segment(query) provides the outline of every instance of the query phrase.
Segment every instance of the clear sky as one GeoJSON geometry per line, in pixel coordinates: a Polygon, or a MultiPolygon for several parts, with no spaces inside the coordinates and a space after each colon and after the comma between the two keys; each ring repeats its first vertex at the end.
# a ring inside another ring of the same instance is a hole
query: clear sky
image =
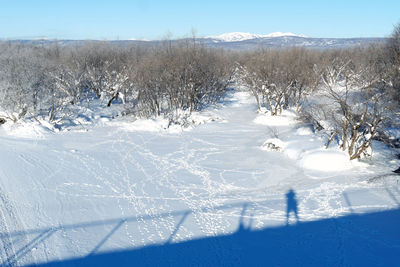
{"type": "Polygon", "coordinates": [[[154,0],[141,1],[133,0],[114,0],[110,1],[100,0],[0,0],[0,39],[36,38],[41,37],[64,39],[162,39],[168,35],[173,38],[188,36],[194,28],[198,36],[216,35],[228,32],[246,32],[264,34],[275,32],[290,32],[315,37],[383,37],[390,34],[394,25],[400,22],[400,0],[326,0],[313,1],[277,0],[272,1],[250,0],[241,1],[231,0],[204,0],[200,1],[154,0]]]}

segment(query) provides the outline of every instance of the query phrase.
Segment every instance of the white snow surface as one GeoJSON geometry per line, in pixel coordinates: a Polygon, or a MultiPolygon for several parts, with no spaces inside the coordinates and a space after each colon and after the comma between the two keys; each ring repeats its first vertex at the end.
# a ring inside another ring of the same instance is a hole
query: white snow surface
{"type": "Polygon", "coordinates": [[[211,38],[221,42],[233,42],[242,41],[261,38],[267,38],[286,37],[306,37],[305,35],[301,34],[296,34],[288,32],[285,33],[281,32],[276,32],[268,34],[255,34],[243,32],[234,32],[230,33],[225,33],[220,35],[214,36],[209,36],[205,38],[211,38]]]}
{"type": "Polygon", "coordinates": [[[372,160],[350,162],[345,153],[333,147],[327,150],[323,148],[323,137],[313,132],[310,126],[300,123],[293,112],[285,112],[279,117],[273,117],[264,111],[257,112],[255,101],[245,92],[235,92],[228,96],[222,104],[194,115],[193,125],[188,128],[167,125],[163,119],[133,120],[127,117],[111,120],[99,118],[96,124],[57,132],[49,125],[30,123],[0,126],[0,260],[3,265],[26,265],[35,264],[96,266],[111,264],[165,265],[182,266],[198,265],[211,266],[222,265],[231,266],[245,264],[250,259],[249,265],[265,265],[259,260],[269,260],[272,265],[355,265],[363,263],[391,266],[399,250],[399,227],[391,220],[399,218],[400,193],[397,176],[389,174],[399,163],[384,146],[374,142],[375,152],[372,160]],[[292,215],[286,223],[287,207],[291,205],[287,193],[291,188],[296,193],[299,222],[292,215]],[[282,146],[282,152],[262,150],[263,144],[268,140],[282,146]],[[117,251],[130,251],[124,254],[117,251]]]}
{"type": "MultiPolygon", "coordinates": [[[[305,172],[312,170],[323,172],[334,172],[360,168],[368,166],[366,164],[358,161],[350,161],[347,153],[340,150],[336,147],[325,148],[323,138],[313,133],[310,127],[304,127],[297,121],[295,112],[291,111],[285,111],[279,116],[272,116],[263,108],[259,115],[254,119],[254,123],[267,126],[268,130],[275,138],[271,138],[265,141],[261,148],[264,150],[270,150],[268,144],[274,144],[275,147],[279,147],[279,150],[295,161],[303,168],[305,172]],[[289,130],[283,131],[279,128],[298,125],[297,129],[293,128],[289,130]],[[284,137],[282,139],[278,138],[280,134],[284,137]]],[[[325,177],[316,175],[318,179],[325,177]]]]}

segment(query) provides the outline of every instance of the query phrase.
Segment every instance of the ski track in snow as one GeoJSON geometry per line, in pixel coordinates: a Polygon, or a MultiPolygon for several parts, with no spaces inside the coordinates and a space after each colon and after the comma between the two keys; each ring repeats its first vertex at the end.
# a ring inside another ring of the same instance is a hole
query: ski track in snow
{"type": "MultiPolygon", "coordinates": [[[[274,152],[264,152],[259,149],[264,140],[273,137],[273,133],[265,126],[256,125],[253,121],[256,115],[253,102],[246,101],[239,105],[240,101],[233,99],[234,104],[220,109],[220,116],[229,122],[203,125],[191,131],[172,135],[165,133],[124,132],[118,129],[95,129],[86,133],[71,133],[55,135],[32,146],[14,151],[9,147],[18,146],[18,141],[10,141],[6,156],[11,158],[6,168],[20,168],[21,176],[10,177],[11,171],[1,173],[0,198],[1,263],[5,265],[32,264],[71,257],[84,256],[113,249],[140,247],[152,244],[176,242],[204,236],[214,236],[235,232],[241,223],[253,229],[285,224],[286,208],[285,192],[291,187],[296,191],[300,221],[307,221],[339,216],[362,211],[387,209],[399,206],[400,192],[395,182],[381,182],[369,183],[354,172],[349,171],[333,175],[325,180],[314,180],[292,160],[274,152]],[[349,196],[368,193],[374,197],[375,202],[352,204],[349,196]],[[8,188],[13,182],[28,187],[18,192],[8,188]],[[23,200],[31,204],[25,207],[18,202],[20,193],[24,191],[23,200]],[[25,219],[17,210],[28,214],[25,219]],[[20,162],[12,165],[13,160],[20,162]]],[[[345,226],[333,225],[339,239],[346,230],[345,226]]],[[[273,130],[286,135],[290,133],[291,128],[277,127],[273,130]]],[[[344,259],[337,259],[339,265],[344,264],[344,259]]]]}

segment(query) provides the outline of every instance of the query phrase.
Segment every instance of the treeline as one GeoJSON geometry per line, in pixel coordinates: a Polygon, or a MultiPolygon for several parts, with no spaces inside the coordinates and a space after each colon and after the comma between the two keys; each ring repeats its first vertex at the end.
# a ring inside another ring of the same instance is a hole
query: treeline
{"type": "Polygon", "coordinates": [[[61,120],[70,106],[92,101],[101,98],[108,107],[115,101],[120,101],[124,105],[126,113],[132,113],[142,117],[172,113],[177,110],[198,110],[203,106],[217,101],[223,94],[231,79],[232,73],[225,51],[205,48],[194,40],[175,43],[167,42],[163,45],[155,47],[121,46],[104,42],[89,42],[73,46],[71,45],[62,46],[55,44],[36,45],[13,42],[0,42],[0,106],[3,113],[3,119],[16,121],[27,116],[35,117],[39,116],[46,117],[51,123],[61,120]]]}

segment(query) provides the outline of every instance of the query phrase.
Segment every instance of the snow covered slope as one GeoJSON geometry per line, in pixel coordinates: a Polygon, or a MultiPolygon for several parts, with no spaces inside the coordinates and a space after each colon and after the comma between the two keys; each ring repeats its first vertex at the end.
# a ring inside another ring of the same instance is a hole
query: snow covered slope
{"type": "Polygon", "coordinates": [[[370,44],[381,43],[385,42],[386,38],[318,38],[308,37],[302,34],[296,34],[288,32],[285,33],[281,32],[276,32],[268,34],[257,34],[238,32],[234,32],[230,33],[227,33],[216,36],[210,36],[203,38],[198,38],[204,45],[212,47],[223,48],[233,50],[253,50],[261,47],[259,46],[276,48],[295,47],[303,47],[316,49],[337,48],[343,48],[357,46],[365,46],[370,44]]]}
{"type": "Polygon", "coordinates": [[[208,38],[216,40],[214,41],[225,42],[235,42],[249,40],[253,39],[268,38],[284,37],[288,36],[295,37],[307,37],[304,35],[298,35],[291,33],[287,32],[289,33],[276,32],[264,35],[260,34],[255,34],[239,32],[234,32],[230,33],[227,33],[216,36],[210,36],[205,38],[208,38]]]}
{"type": "Polygon", "coordinates": [[[222,118],[185,131],[143,130],[139,127],[128,127],[132,124],[127,117],[83,129],[56,133],[46,132],[19,135],[0,127],[0,258],[3,265],[47,264],[55,266],[95,266],[107,264],[123,265],[212,266],[222,265],[231,266],[244,264],[263,265],[269,257],[271,265],[297,264],[332,265],[382,264],[387,267],[395,264],[400,251],[398,226],[400,198],[398,178],[390,173],[400,162],[390,160],[389,152],[382,148],[374,154],[374,161],[352,163],[343,159],[341,152],[334,149],[324,150],[319,136],[314,134],[308,126],[300,124],[290,112],[279,118],[272,118],[267,114],[257,113],[255,101],[244,92],[236,92],[227,97],[221,106],[204,111],[201,116],[222,118]],[[280,152],[265,148],[266,141],[282,147],[280,152]],[[298,211],[299,223],[291,213],[287,222],[287,205],[292,212],[298,211]],[[336,164],[334,168],[322,168],[321,164],[336,164]]]}

